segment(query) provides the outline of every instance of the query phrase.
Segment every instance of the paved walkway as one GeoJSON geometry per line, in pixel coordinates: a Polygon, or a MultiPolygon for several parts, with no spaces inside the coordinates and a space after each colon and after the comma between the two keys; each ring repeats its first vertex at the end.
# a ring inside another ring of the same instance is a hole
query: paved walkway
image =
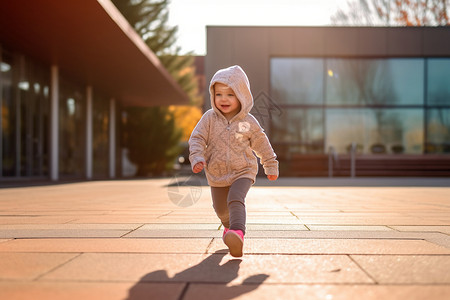
{"type": "Polygon", "coordinates": [[[0,189],[0,299],[108,299],[327,299],[450,299],[450,179],[429,180],[388,180],[384,182],[367,179],[352,182],[340,180],[282,179],[273,185],[262,179],[250,190],[247,200],[248,226],[243,259],[232,259],[221,240],[221,229],[211,206],[208,187],[199,185],[197,179],[186,183],[179,177],[180,188],[173,179],[105,181],[0,189]]]}

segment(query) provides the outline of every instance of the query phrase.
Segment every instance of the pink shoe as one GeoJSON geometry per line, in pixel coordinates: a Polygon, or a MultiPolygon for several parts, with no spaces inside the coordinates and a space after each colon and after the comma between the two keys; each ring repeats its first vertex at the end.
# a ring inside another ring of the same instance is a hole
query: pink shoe
{"type": "Polygon", "coordinates": [[[225,238],[224,240],[226,233],[230,230],[228,228],[224,227],[223,235],[222,238],[225,243],[225,238]]]}
{"type": "Polygon", "coordinates": [[[223,238],[224,242],[228,247],[231,255],[234,257],[242,257],[243,255],[243,249],[244,235],[242,231],[240,230],[228,230],[225,234],[223,238]]]}

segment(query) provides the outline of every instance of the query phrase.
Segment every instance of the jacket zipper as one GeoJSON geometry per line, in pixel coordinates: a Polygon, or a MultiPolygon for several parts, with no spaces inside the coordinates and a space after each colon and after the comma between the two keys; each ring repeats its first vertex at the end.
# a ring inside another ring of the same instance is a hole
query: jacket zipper
{"type": "Polygon", "coordinates": [[[231,173],[230,160],[230,149],[231,145],[230,140],[230,126],[231,126],[229,121],[227,121],[227,128],[226,126],[227,134],[227,174],[229,174],[231,173]]]}

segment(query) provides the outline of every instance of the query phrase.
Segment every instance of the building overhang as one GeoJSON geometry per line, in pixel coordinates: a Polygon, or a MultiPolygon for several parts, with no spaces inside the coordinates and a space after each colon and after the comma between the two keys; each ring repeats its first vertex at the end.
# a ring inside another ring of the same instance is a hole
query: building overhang
{"type": "Polygon", "coordinates": [[[2,1],[0,5],[0,43],[8,48],[39,60],[50,65],[57,65],[62,73],[80,83],[93,86],[94,90],[99,89],[103,93],[120,101],[125,105],[131,106],[135,105],[142,106],[181,104],[188,104],[188,97],[163,66],[157,57],[148,47],[110,0],[41,0],[37,1],[21,0],[2,1]]]}

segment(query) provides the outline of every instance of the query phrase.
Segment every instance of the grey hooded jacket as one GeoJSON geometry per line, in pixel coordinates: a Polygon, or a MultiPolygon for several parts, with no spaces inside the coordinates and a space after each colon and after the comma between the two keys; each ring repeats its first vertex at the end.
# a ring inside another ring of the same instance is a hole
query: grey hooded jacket
{"type": "Polygon", "coordinates": [[[220,187],[229,186],[236,180],[240,178],[250,178],[254,183],[258,168],[257,160],[254,154],[259,157],[266,175],[278,175],[278,162],[275,154],[266,135],[256,119],[249,113],[253,106],[253,100],[248,79],[241,67],[233,66],[228,68],[217,71],[210,83],[209,89],[212,109],[206,111],[193,131],[189,140],[190,160],[192,169],[199,162],[206,162],[205,171],[209,186],[220,187]],[[217,82],[227,85],[233,90],[241,105],[241,111],[229,121],[225,117],[214,104],[214,86],[217,82]]]}

